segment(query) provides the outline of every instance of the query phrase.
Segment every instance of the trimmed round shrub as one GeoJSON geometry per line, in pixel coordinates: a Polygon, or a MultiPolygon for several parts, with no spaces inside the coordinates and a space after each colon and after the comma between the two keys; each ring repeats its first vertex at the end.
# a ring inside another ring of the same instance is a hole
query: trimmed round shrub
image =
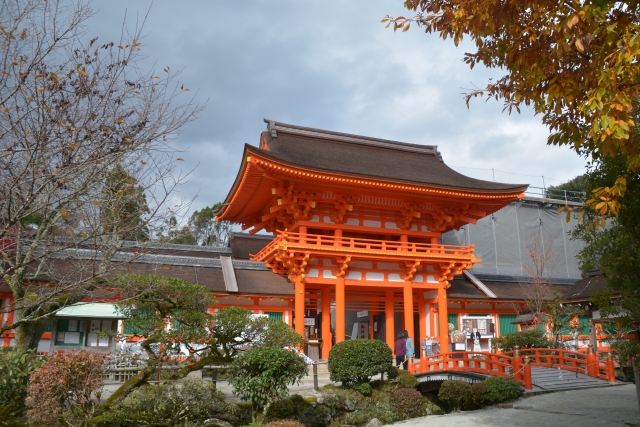
{"type": "Polygon", "coordinates": [[[304,424],[294,420],[276,420],[278,421],[273,421],[263,425],[262,427],[305,427],[304,424]]]}
{"type": "Polygon", "coordinates": [[[388,372],[392,365],[392,351],[386,343],[378,340],[372,340],[356,339],[341,342],[333,346],[329,354],[328,367],[331,381],[340,381],[343,385],[348,386],[359,383],[368,383],[373,375],[388,372]]]}
{"type": "Polygon", "coordinates": [[[420,392],[414,389],[408,388],[397,389],[390,397],[389,401],[395,413],[403,419],[415,418],[424,415],[424,400],[420,392]]]}
{"type": "Polygon", "coordinates": [[[397,385],[398,389],[404,388],[408,388],[408,389],[417,387],[419,384],[419,382],[415,376],[408,371],[402,370],[398,372],[397,385]]]}
{"type": "Polygon", "coordinates": [[[471,386],[471,392],[468,399],[465,403],[465,409],[479,408],[483,407],[486,402],[486,398],[487,390],[485,381],[476,383],[471,386]]]}
{"type": "Polygon", "coordinates": [[[465,403],[471,398],[472,388],[470,384],[461,380],[450,380],[442,382],[438,395],[439,400],[451,406],[453,410],[460,410],[465,403]]]}
{"type": "Polygon", "coordinates": [[[485,398],[488,403],[498,403],[513,400],[520,396],[520,384],[516,381],[510,378],[493,376],[483,381],[486,388],[486,393],[485,398]]]}

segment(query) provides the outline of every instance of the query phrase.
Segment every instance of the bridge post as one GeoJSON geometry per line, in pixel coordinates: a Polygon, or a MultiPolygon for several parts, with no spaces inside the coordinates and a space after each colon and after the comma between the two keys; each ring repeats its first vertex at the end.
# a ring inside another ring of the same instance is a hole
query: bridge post
{"type": "Polygon", "coordinates": [[[613,357],[611,352],[609,352],[608,357],[606,364],[607,370],[607,374],[609,382],[614,383],[616,382],[615,373],[615,369],[614,364],[613,357]]]}
{"type": "Polygon", "coordinates": [[[588,347],[586,359],[587,365],[587,374],[591,377],[598,377],[598,372],[597,359],[594,350],[593,345],[589,343],[588,347]]]}
{"type": "Polygon", "coordinates": [[[523,377],[523,374],[519,372],[522,364],[522,362],[520,354],[520,348],[518,345],[514,346],[514,351],[512,361],[512,370],[514,375],[514,379],[517,380],[522,377],[523,377]]]}
{"type": "Polygon", "coordinates": [[[524,359],[524,365],[523,372],[525,387],[527,390],[531,390],[533,388],[532,379],[530,360],[527,356],[524,359]]]}

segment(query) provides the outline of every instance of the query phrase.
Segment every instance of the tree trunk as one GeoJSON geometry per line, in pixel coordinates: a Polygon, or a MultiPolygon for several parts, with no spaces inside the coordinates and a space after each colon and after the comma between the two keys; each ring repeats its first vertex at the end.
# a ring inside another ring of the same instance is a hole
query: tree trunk
{"type": "Polygon", "coordinates": [[[637,356],[632,358],[632,364],[633,368],[636,391],[638,403],[638,407],[640,410],[640,356],[637,356]]]}
{"type": "MultiPolygon", "coordinates": [[[[15,331],[15,338],[14,347],[23,351],[32,350],[37,350],[39,342],[43,333],[45,332],[48,326],[51,321],[39,320],[33,322],[29,322],[16,326],[15,331]]],[[[17,316],[20,314],[16,310],[15,315],[17,316]]]]}

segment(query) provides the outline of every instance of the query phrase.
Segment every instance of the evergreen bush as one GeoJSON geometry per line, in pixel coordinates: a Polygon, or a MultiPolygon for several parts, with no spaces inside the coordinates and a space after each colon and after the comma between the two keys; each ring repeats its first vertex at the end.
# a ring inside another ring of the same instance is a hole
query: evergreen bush
{"type": "Polygon", "coordinates": [[[358,383],[369,383],[372,376],[383,373],[388,372],[392,366],[392,351],[386,343],[378,340],[368,340],[359,339],[340,342],[333,346],[329,354],[328,367],[331,380],[342,382],[343,385],[349,387],[358,383]]]}
{"type": "Polygon", "coordinates": [[[402,419],[406,419],[418,417],[424,415],[424,400],[420,392],[411,388],[402,388],[395,391],[389,398],[391,405],[395,413],[402,419]]]}
{"type": "Polygon", "coordinates": [[[41,365],[45,358],[36,355],[34,351],[24,351],[14,348],[0,348],[0,420],[6,420],[23,415],[25,410],[25,402],[30,374],[41,365]]]}
{"type": "Polygon", "coordinates": [[[451,406],[453,410],[460,410],[465,403],[470,400],[472,393],[472,389],[470,384],[461,380],[449,380],[443,382],[440,388],[438,395],[439,400],[451,406]]]}
{"type": "Polygon", "coordinates": [[[498,403],[513,400],[520,396],[520,384],[516,381],[510,378],[493,376],[483,381],[486,388],[486,393],[485,398],[488,403],[498,403]]]}
{"type": "Polygon", "coordinates": [[[544,331],[535,329],[525,330],[526,331],[513,332],[500,337],[494,338],[493,342],[497,343],[501,351],[512,351],[517,344],[521,349],[530,348],[549,348],[552,344],[544,335],[544,331]]]}
{"type": "Polygon", "coordinates": [[[163,426],[178,425],[182,426],[199,425],[207,419],[214,418],[228,422],[234,425],[244,425],[251,422],[251,408],[243,408],[241,403],[238,407],[227,402],[225,394],[217,390],[212,381],[186,380],[178,384],[174,382],[167,382],[159,385],[143,387],[133,392],[123,401],[117,404],[99,417],[99,425],[106,427],[163,426]]]}
{"type": "Polygon", "coordinates": [[[486,402],[487,389],[485,381],[476,383],[471,386],[471,392],[468,397],[468,399],[465,403],[465,409],[470,409],[479,408],[483,407],[486,402]]]}
{"type": "Polygon", "coordinates": [[[280,420],[276,421],[273,421],[263,425],[262,427],[305,427],[305,425],[297,421],[293,420],[280,420]]]}
{"type": "Polygon", "coordinates": [[[264,346],[266,347],[255,347],[247,351],[235,359],[228,371],[229,381],[233,388],[235,394],[239,395],[242,400],[252,402],[255,409],[264,408],[269,402],[288,397],[288,385],[299,383],[308,372],[308,368],[303,358],[294,352],[284,348],[264,346]]]}
{"type": "Polygon", "coordinates": [[[353,389],[359,392],[365,396],[369,396],[372,392],[372,388],[370,384],[368,383],[358,383],[353,386],[353,389]]]}
{"type": "Polygon", "coordinates": [[[408,388],[408,389],[417,387],[419,384],[419,382],[415,376],[408,371],[402,370],[398,372],[397,385],[398,389],[404,388],[408,388]]]}

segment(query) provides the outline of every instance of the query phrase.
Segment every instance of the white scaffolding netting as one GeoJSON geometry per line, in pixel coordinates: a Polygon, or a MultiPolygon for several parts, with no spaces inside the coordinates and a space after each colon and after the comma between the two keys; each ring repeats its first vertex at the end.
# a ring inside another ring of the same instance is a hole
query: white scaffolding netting
{"type": "Polygon", "coordinates": [[[481,263],[475,264],[471,271],[476,275],[514,277],[530,277],[527,269],[536,269],[536,264],[530,255],[531,248],[539,255],[543,255],[547,260],[543,276],[558,281],[572,282],[581,278],[581,272],[575,255],[585,246],[582,241],[572,240],[569,232],[575,228],[578,222],[572,214],[570,222],[566,223],[566,213],[558,211],[559,205],[528,200],[520,200],[509,205],[494,214],[481,219],[475,224],[467,224],[459,230],[445,233],[442,237],[442,244],[461,245],[475,244],[475,257],[482,259],[481,263]]]}

